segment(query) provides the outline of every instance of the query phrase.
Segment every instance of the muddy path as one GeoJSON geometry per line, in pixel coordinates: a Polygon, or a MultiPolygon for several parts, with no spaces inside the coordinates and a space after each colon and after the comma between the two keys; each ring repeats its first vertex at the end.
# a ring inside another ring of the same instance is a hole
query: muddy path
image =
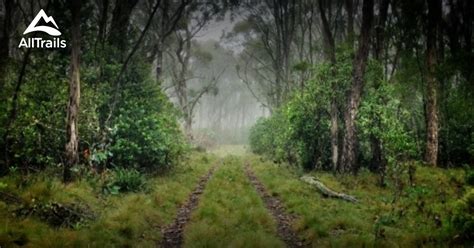
{"type": "Polygon", "coordinates": [[[211,168],[199,181],[196,187],[193,191],[189,196],[186,202],[178,209],[176,217],[174,221],[170,225],[166,226],[162,229],[162,239],[160,243],[159,241],[158,247],[182,247],[184,229],[187,223],[190,219],[193,211],[198,206],[199,200],[205,188],[207,183],[212,176],[218,166],[222,162],[219,162],[211,168]]]}
{"type": "Polygon", "coordinates": [[[273,196],[269,194],[265,187],[256,176],[253,172],[248,163],[245,166],[245,172],[249,179],[251,183],[255,188],[258,193],[262,199],[267,209],[272,215],[276,221],[278,237],[286,243],[287,247],[307,247],[302,240],[300,240],[297,234],[291,227],[291,226],[295,219],[295,217],[287,213],[281,202],[278,198],[273,196]]]}

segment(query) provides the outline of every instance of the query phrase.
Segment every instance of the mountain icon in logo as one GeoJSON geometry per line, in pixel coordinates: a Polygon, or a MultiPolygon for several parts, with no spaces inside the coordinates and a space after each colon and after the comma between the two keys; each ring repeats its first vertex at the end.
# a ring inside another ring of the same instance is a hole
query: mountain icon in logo
{"type": "Polygon", "coordinates": [[[52,36],[57,36],[61,35],[61,33],[58,29],[58,27],[52,16],[48,17],[42,8],[24,32],[23,35],[27,34],[28,33],[40,31],[44,32],[52,36]],[[55,28],[48,26],[36,26],[40,20],[41,19],[43,19],[46,23],[50,23],[50,22],[57,28],[55,28]]]}

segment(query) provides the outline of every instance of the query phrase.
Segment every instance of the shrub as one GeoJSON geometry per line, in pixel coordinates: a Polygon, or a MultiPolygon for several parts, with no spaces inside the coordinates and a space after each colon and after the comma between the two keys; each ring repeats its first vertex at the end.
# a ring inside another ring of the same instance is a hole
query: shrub
{"type": "Polygon", "coordinates": [[[468,169],[467,171],[466,169],[465,181],[467,185],[474,186],[474,169],[468,169]]]}
{"type": "Polygon", "coordinates": [[[145,188],[146,182],[145,178],[138,170],[132,169],[116,168],[113,175],[111,180],[105,185],[104,190],[105,193],[113,194],[117,194],[120,192],[137,192],[142,190],[145,188]]]}
{"type": "Polygon", "coordinates": [[[262,154],[270,153],[274,148],[274,143],[273,138],[271,134],[272,119],[266,119],[262,118],[257,121],[257,123],[251,128],[250,133],[249,140],[251,151],[257,154],[264,155],[262,154]]]}
{"type": "Polygon", "coordinates": [[[463,198],[459,200],[454,204],[453,213],[451,220],[452,225],[454,228],[456,233],[460,235],[464,238],[468,240],[474,238],[474,215],[472,214],[474,211],[474,189],[471,188],[463,197],[463,198]]]}
{"type": "Polygon", "coordinates": [[[338,54],[338,62],[334,68],[328,63],[319,64],[314,70],[314,77],[306,83],[305,88],[300,91],[295,91],[285,104],[276,109],[271,117],[259,121],[251,130],[249,139],[252,151],[258,154],[265,154],[277,161],[284,160],[291,164],[296,163],[306,169],[323,168],[329,168],[331,155],[330,146],[331,142],[330,137],[330,103],[333,98],[339,99],[340,102],[344,102],[344,94],[346,86],[346,82],[349,82],[351,71],[350,54],[343,51],[338,54]]]}
{"type": "Polygon", "coordinates": [[[110,148],[111,157],[110,161],[114,166],[119,167],[142,169],[150,171],[154,171],[166,169],[174,165],[183,153],[185,148],[185,141],[178,124],[177,117],[171,104],[160,90],[148,92],[141,92],[138,99],[135,95],[130,95],[119,109],[119,114],[114,123],[111,134],[112,142],[110,148]]]}
{"type": "Polygon", "coordinates": [[[294,154],[295,150],[291,143],[292,141],[289,136],[288,127],[289,125],[287,116],[282,111],[278,111],[269,118],[263,118],[257,121],[257,123],[250,129],[249,140],[251,151],[257,154],[269,156],[278,162],[283,161],[294,162],[295,158],[294,154]]]}

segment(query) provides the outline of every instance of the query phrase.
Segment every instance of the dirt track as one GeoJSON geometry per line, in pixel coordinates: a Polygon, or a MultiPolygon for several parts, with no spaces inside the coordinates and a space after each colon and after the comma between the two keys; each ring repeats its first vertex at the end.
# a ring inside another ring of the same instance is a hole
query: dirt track
{"type": "Polygon", "coordinates": [[[298,237],[298,236],[291,227],[291,225],[294,221],[295,217],[287,213],[285,209],[278,198],[270,195],[264,186],[255,175],[248,164],[245,167],[246,173],[258,193],[264,202],[266,207],[276,221],[277,223],[277,231],[280,238],[285,242],[288,247],[306,247],[302,241],[298,237]]]}
{"type": "Polygon", "coordinates": [[[159,244],[159,247],[181,247],[183,242],[183,235],[184,229],[187,223],[190,219],[192,211],[198,206],[199,200],[204,190],[207,183],[213,174],[216,169],[217,165],[211,168],[206,175],[199,180],[198,184],[194,190],[190,195],[187,201],[178,209],[176,217],[174,221],[169,225],[162,229],[163,238],[159,244]]]}

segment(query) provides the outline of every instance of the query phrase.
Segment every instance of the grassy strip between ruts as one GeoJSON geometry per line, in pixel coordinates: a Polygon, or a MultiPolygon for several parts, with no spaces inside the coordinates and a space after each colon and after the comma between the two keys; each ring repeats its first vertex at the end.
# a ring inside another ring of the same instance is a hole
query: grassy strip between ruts
{"type": "Polygon", "coordinates": [[[462,190],[459,186],[463,179],[463,170],[429,168],[423,167],[418,168],[415,176],[416,186],[412,187],[406,187],[399,200],[393,203],[393,186],[382,188],[376,186],[377,176],[369,172],[362,172],[357,176],[336,176],[326,172],[312,172],[311,175],[315,176],[333,189],[355,195],[360,201],[358,205],[335,199],[324,198],[312,187],[299,180],[302,173],[295,169],[272,163],[256,156],[251,156],[250,163],[256,175],[273,195],[280,197],[288,211],[299,216],[294,226],[303,238],[314,247],[388,247],[451,246],[448,242],[449,225],[447,220],[450,215],[451,204],[462,195],[462,190]]]}
{"type": "Polygon", "coordinates": [[[89,180],[77,181],[68,185],[64,185],[53,176],[42,172],[37,175],[33,175],[34,179],[30,179],[22,186],[20,176],[2,179],[2,183],[7,185],[6,191],[21,196],[26,202],[45,202],[56,201],[62,203],[80,203],[87,206],[97,214],[97,218],[84,225],[72,229],[66,228],[53,228],[33,216],[22,218],[15,218],[10,211],[15,207],[0,201],[0,247],[14,247],[18,245],[29,247],[123,247],[131,246],[138,247],[156,247],[156,243],[160,238],[160,226],[168,224],[172,221],[180,204],[184,202],[197,183],[200,177],[206,173],[212,164],[216,162],[216,158],[205,154],[193,154],[186,165],[181,165],[165,175],[147,179],[148,190],[140,193],[126,193],[115,196],[101,194],[99,189],[89,180]]]}
{"type": "Polygon", "coordinates": [[[199,205],[185,229],[185,238],[184,247],[285,247],[285,244],[277,238],[275,222],[266,209],[262,201],[244,173],[243,168],[243,161],[236,157],[231,157],[227,156],[224,160],[223,164],[217,170],[209,182],[201,198],[199,205]]]}

